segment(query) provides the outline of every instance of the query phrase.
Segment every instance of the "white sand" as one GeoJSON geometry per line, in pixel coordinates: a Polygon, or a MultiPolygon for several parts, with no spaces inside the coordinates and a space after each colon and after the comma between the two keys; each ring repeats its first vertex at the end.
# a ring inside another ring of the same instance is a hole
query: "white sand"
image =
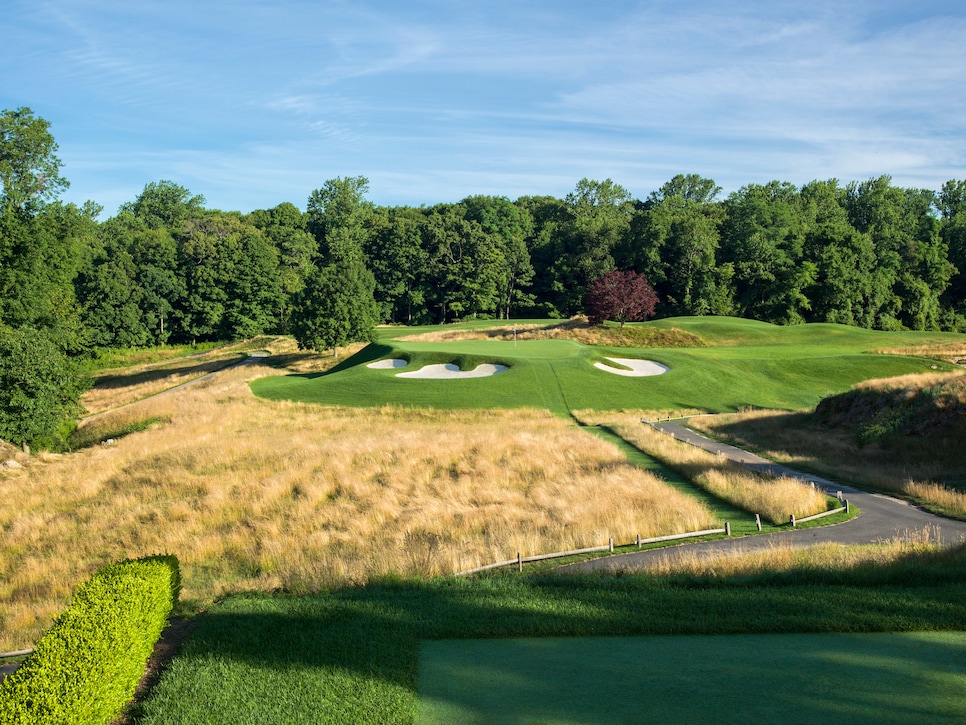
{"type": "Polygon", "coordinates": [[[463,371],[456,365],[452,363],[440,364],[427,365],[416,371],[396,374],[396,377],[432,379],[449,379],[486,377],[501,373],[507,370],[506,366],[495,364],[482,364],[469,371],[463,371]]]}
{"type": "Polygon", "coordinates": [[[653,361],[637,359],[615,358],[607,358],[608,360],[624,366],[631,369],[625,369],[612,367],[603,363],[593,363],[597,368],[613,374],[634,377],[653,376],[662,374],[668,371],[668,367],[653,361]]]}
{"type": "Polygon", "coordinates": [[[367,367],[374,369],[393,369],[402,368],[407,365],[407,361],[400,359],[383,359],[368,364],[367,367]]]}

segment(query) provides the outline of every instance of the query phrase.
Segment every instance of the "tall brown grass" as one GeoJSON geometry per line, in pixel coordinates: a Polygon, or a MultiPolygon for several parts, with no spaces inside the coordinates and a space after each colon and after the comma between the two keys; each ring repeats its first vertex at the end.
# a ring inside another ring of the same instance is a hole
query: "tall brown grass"
{"type": "Polygon", "coordinates": [[[183,564],[185,606],[200,607],[229,591],[281,589],[300,593],[392,574],[429,576],[449,573],[523,554],[548,552],[664,534],[706,528],[714,523],[706,508],[628,463],[615,447],[548,413],[533,411],[457,411],[329,408],[256,399],[246,381],[275,371],[258,362],[220,372],[207,381],[143,401],[103,417],[141,415],[171,422],[123,437],[111,446],[97,446],[70,454],[37,456],[23,469],[0,469],[0,651],[30,644],[66,604],[74,586],[107,561],[162,552],[176,554],[183,564]]]}
{"type": "Polygon", "coordinates": [[[655,418],[653,414],[640,411],[599,413],[588,411],[576,413],[581,421],[589,424],[606,426],[640,450],[659,460],[716,496],[744,510],[759,514],[772,523],[779,524],[787,522],[791,513],[801,518],[827,510],[827,500],[824,494],[801,482],[790,478],[773,478],[757,474],[737,464],[670,437],[641,422],[642,417],[655,418]]]}
{"type": "Polygon", "coordinates": [[[958,364],[966,360],[966,342],[949,342],[900,347],[885,348],[874,350],[877,354],[901,355],[927,358],[937,360],[942,360],[958,364]]]}
{"type": "Polygon", "coordinates": [[[634,326],[619,327],[588,324],[587,317],[579,316],[559,322],[546,324],[503,325],[477,329],[464,329],[442,330],[419,334],[407,337],[406,341],[431,342],[441,342],[467,340],[537,340],[558,339],[569,340],[589,345],[617,347],[696,347],[704,344],[700,336],[675,328],[666,329],[634,326]]]}
{"type": "Polygon", "coordinates": [[[344,348],[340,356],[320,355],[310,351],[300,351],[294,339],[284,336],[260,336],[253,339],[225,345],[207,352],[175,359],[145,363],[97,371],[93,387],[86,392],[81,401],[89,415],[95,415],[148,398],[244,361],[248,353],[254,351],[267,351],[271,353],[270,365],[299,373],[318,372],[328,369],[362,348],[365,344],[352,344],[344,348]]]}
{"type": "Polygon", "coordinates": [[[96,374],[94,385],[83,396],[82,403],[89,415],[98,414],[117,407],[135,402],[191,381],[239,362],[244,358],[236,352],[217,350],[200,356],[135,366],[131,368],[101,370],[96,374]]]}
{"type": "MultiPolygon", "coordinates": [[[[966,457],[963,453],[962,425],[937,435],[900,435],[878,443],[860,444],[855,427],[832,427],[824,425],[810,412],[758,411],[690,419],[689,426],[752,449],[772,460],[813,471],[843,483],[902,495],[943,514],[966,520],[966,457]]],[[[887,390],[900,386],[932,386],[943,380],[949,380],[949,376],[926,375],[868,382],[863,388],[887,390]]]]}
{"type": "Polygon", "coordinates": [[[886,567],[911,556],[940,552],[939,540],[934,530],[912,531],[884,543],[868,545],[821,544],[798,548],[786,542],[776,542],[767,548],[754,550],[738,548],[732,551],[710,556],[706,553],[693,550],[687,551],[671,560],[658,559],[636,566],[625,566],[624,572],[644,571],[659,575],[686,574],[703,577],[725,578],[800,571],[819,570],[842,572],[871,567],[886,567]]]}

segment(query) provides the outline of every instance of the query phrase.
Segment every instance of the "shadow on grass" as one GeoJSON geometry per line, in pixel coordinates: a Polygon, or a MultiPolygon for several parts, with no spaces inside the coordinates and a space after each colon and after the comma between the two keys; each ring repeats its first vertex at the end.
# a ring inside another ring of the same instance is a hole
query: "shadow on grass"
{"type": "Polygon", "coordinates": [[[200,617],[192,638],[146,704],[144,723],[193,722],[190,707],[217,708],[227,722],[249,720],[257,713],[259,722],[295,722],[331,707],[331,722],[402,722],[415,711],[419,642],[439,639],[818,632],[960,630],[966,616],[966,549],[961,548],[906,556],[887,566],[838,571],[807,569],[726,580],[694,577],[521,577],[511,574],[475,579],[443,579],[431,581],[389,581],[302,597],[265,594],[232,596],[200,617]],[[306,687],[313,691],[311,710],[300,709],[306,687]],[[268,715],[280,711],[295,713],[289,720],[268,715]],[[186,707],[184,719],[165,719],[186,707]]]}
{"type": "Polygon", "coordinates": [[[212,373],[238,363],[245,355],[239,355],[226,358],[202,362],[186,362],[180,365],[173,365],[161,368],[126,374],[103,375],[96,379],[94,389],[116,389],[163,380],[175,376],[187,377],[212,373]]]}
{"type": "MultiPolygon", "coordinates": [[[[302,373],[291,373],[285,377],[312,380],[330,375],[383,358],[394,351],[393,347],[379,343],[371,343],[362,349],[331,368],[320,372],[302,373]]],[[[297,353],[290,356],[282,355],[273,355],[270,359],[275,367],[284,367],[286,363],[286,358],[299,359],[303,354],[297,353]]]]}
{"type": "Polygon", "coordinates": [[[594,638],[445,641],[425,643],[420,654],[418,723],[429,725],[436,723],[563,722],[715,722],[722,719],[767,722],[862,722],[875,723],[952,722],[966,715],[966,704],[960,694],[966,678],[960,665],[966,651],[966,633],[932,633],[910,634],[827,634],[692,636],[651,636],[644,638],[594,638]]]}

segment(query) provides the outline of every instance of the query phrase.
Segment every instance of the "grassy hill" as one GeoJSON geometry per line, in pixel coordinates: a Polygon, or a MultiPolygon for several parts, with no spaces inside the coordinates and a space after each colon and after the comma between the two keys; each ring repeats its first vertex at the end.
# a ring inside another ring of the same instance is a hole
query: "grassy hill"
{"type": "Polygon", "coordinates": [[[570,339],[479,339],[478,331],[506,324],[494,321],[435,328],[387,328],[380,330],[380,340],[345,363],[324,374],[260,379],[251,384],[254,393],[265,398],[357,407],[392,405],[443,408],[537,407],[565,416],[574,409],[619,409],[735,411],[743,407],[798,409],[815,406],[823,397],[848,390],[852,385],[868,379],[953,369],[951,363],[906,355],[871,354],[883,348],[940,345],[963,338],[959,335],[939,333],[888,333],[829,324],[814,324],[786,327],[736,318],[701,317],[659,320],[629,327],[650,331],[644,338],[672,342],[674,346],[634,347],[587,344],[570,339]],[[451,362],[466,370],[483,363],[500,363],[510,370],[495,377],[463,380],[414,380],[395,377],[398,370],[372,370],[365,364],[384,357],[408,360],[410,370],[429,364],[451,362]],[[666,375],[643,378],[622,377],[598,370],[592,365],[609,357],[645,358],[669,366],[666,375]],[[448,332],[448,341],[422,341],[428,333],[448,332]],[[477,339],[453,339],[460,330],[477,339]]]}
{"type": "Polygon", "coordinates": [[[907,376],[860,384],[848,392],[827,398],[820,402],[815,411],[815,418],[827,426],[848,430],[856,435],[861,443],[887,443],[896,438],[915,436],[931,439],[952,437],[966,442],[966,373],[957,375],[907,376]]]}
{"type": "Polygon", "coordinates": [[[738,415],[692,420],[690,425],[762,452],[765,456],[869,489],[896,493],[941,514],[966,519],[966,383],[966,372],[900,376],[863,382],[848,391],[824,398],[812,411],[785,413],[774,411],[753,411],[738,415]]]}

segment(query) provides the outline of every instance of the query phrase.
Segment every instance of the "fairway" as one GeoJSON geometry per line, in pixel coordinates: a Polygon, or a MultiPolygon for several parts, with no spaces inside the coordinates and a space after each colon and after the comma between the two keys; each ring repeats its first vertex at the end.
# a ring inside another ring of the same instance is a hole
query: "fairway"
{"type": "MultiPolygon", "coordinates": [[[[704,344],[692,347],[662,348],[617,348],[588,345],[564,339],[520,340],[467,340],[443,342],[410,341],[414,332],[425,333],[427,328],[394,328],[380,330],[380,340],[326,374],[261,378],[250,384],[256,395],[271,399],[357,407],[393,405],[447,409],[542,408],[563,416],[580,409],[704,410],[710,412],[732,412],[746,406],[791,410],[815,406],[826,395],[842,392],[867,379],[954,369],[947,363],[922,358],[871,353],[885,348],[950,342],[964,337],[951,333],[886,333],[829,324],[810,324],[784,327],[750,320],[699,317],[662,320],[642,324],[657,329],[677,329],[700,337],[704,344]],[[509,369],[497,376],[473,379],[406,379],[397,377],[394,368],[372,369],[366,364],[382,359],[402,359],[411,371],[429,365],[452,364],[467,372],[481,365],[503,365],[509,369]],[[620,376],[594,366],[600,364],[612,366],[613,358],[651,361],[667,373],[643,377],[620,376]]],[[[464,327],[453,325],[431,329],[454,331],[464,327]]],[[[479,321],[471,329],[483,327],[479,321]]]]}
{"type": "Polygon", "coordinates": [[[928,632],[924,633],[796,634],[566,638],[531,638],[507,640],[456,640],[425,642],[420,646],[418,725],[524,724],[721,722],[860,723],[961,722],[966,716],[966,632],[928,632]]]}

